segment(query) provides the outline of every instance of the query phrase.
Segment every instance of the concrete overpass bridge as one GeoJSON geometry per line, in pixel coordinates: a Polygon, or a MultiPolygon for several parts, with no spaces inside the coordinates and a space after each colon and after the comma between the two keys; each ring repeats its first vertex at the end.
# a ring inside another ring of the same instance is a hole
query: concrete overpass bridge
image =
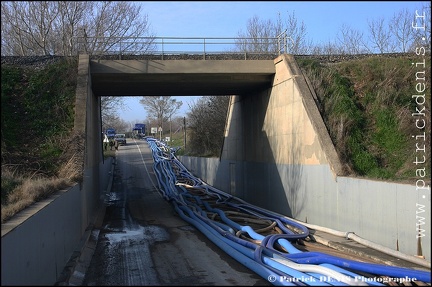
{"type": "MultiPolygon", "coordinates": [[[[223,148],[218,160],[187,157],[179,157],[193,173],[212,185],[252,203],[302,221],[358,234],[365,238],[393,249],[414,255],[430,254],[430,229],[427,243],[416,237],[416,201],[422,195],[415,185],[390,183],[347,177],[317,107],[315,92],[299,68],[293,55],[282,54],[270,60],[91,60],[87,55],[81,55],[79,66],[83,99],[76,98],[78,110],[87,112],[81,117],[77,117],[77,126],[87,131],[87,169],[96,168],[101,160],[101,146],[98,102],[99,96],[204,95],[231,95],[223,148]],[[410,216],[401,216],[400,213],[408,207],[410,216]],[[382,208],[388,204],[393,208],[382,208]]],[[[430,207],[427,212],[430,218],[430,207]]]]}
{"type": "MultiPolygon", "coordinates": [[[[430,228],[420,230],[421,224],[430,219],[430,193],[424,200],[424,191],[417,189],[415,184],[402,184],[347,177],[317,107],[315,93],[307,79],[302,73],[292,55],[282,54],[270,60],[153,60],[149,59],[119,60],[91,59],[89,55],[81,54],[79,58],[75,113],[75,129],[84,139],[84,181],[55,202],[65,205],[61,213],[67,223],[59,227],[59,232],[71,234],[54,252],[56,257],[68,250],[74,250],[75,246],[95,222],[102,192],[109,173],[103,158],[101,133],[100,96],[202,95],[231,95],[222,151],[219,158],[210,159],[181,156],[180,160],[193,174],[219,189],[262,207],[294,218],[303,222],[343,232],[348,236],[354,233],[365,239],[395,251],[412,256],[424,256],[430,265],[430,228]],[[426,201],[429,205],[419,208],[418,204],[426,201]]],[[[6,270],[18,277],[33,264],[44,264],[29,261],[25,267],[6,270]]],[[[15,232],[5,240],[2,236],[2,245],[25,238],[21,233],[15,232]]],[[[48,240],[30,240],[26,245],[42,246],[48,240]]],[[[29,223],[29,234],[35,224],[29,223]]],[[[57,234],[51,230],[43,234],[57,234]]]]}

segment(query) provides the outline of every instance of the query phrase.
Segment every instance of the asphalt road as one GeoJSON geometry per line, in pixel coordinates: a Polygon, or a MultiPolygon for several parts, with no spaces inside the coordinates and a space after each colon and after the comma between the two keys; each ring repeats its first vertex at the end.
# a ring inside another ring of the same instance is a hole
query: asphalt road
{"type": "Polygon", "coordinates": [[[153,169],[153,158],[149,147],[146,141],[128,139],[127,145],[121,145],[116,153],[113,184],[111,191],[106,196],[106,211],[102,226],[98,234],[97,244],[92,258],[83,279],[83,286],[102,286],[106,285],[127,286],[143,285],[150,286],[205,286],[271,286],[272,284],[249,269],[224,252],[194,227],[183,220],[178,216],[170,203],[163,199],[158,190],[158,184],[153,169]]]}

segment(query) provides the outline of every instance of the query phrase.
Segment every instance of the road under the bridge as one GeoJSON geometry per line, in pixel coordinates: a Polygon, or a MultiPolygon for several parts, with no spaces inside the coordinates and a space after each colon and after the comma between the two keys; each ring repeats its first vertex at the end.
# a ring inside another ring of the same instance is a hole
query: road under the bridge
{"type": "Polygon", "coordinates": [[[144,285],[151,286],[164,285],[203,286],[207,285],[218,286],[271,286],[272,284],[247,268],[243,265],[221,250],[198,230],[180,218],[176,213],[171,204],[164,199],[158,191],[156,179],[153,168],[153,160],[151,152],[146,141],[129,139],[128,145],[120,146],[116,154],[113,184],[105,199],[106,211],[102,226],[99,227],[96,247],[82,282],[77,282],[78,278],[73,278],[68,282],[85,286],[100,286],[111,285],[119,286],[144,285]]]}

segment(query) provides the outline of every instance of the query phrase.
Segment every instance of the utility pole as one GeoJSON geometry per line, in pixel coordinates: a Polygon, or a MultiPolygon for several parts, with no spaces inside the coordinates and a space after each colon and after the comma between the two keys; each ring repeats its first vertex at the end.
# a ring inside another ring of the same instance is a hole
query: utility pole
{"type": "Polygon", "coordinates": [[[184,117],[183,121],[184,137],[184,150],[186,153],[186,118],[184,117]]]}

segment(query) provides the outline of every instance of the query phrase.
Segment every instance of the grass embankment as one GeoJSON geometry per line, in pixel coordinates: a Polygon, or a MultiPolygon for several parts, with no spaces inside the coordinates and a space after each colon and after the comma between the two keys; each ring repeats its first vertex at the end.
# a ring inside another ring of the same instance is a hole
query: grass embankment
{"type": "MultiPolygon", "coordinates": [[[[421,175],[417,173],[420,167],[429,173],[431,167],[430,162],[430,75],[426,67],[430,67],[430,56],[422,58],[416,55],[406,56],[392,58],[382,57],[374,57],[331,64],[320,64],[315,60],[298,59],[298,62],[303,71],[310,79],[319,99],[322,116],[338,153],[345,168],[350,175],[376,179],[411,183],[421,175]],[[413,95],[425,94],[424,103],[420,107],[413,95]],[[416,156],[422,159],[424,154],[426,161],[421,167],[415,164],[416,156]],[[418,119],[425,120],[425,128],[420,129],[415,125],[418,119]],[[422,134],[427,133],[426,139],[418,141],[414,136],[422,134]],[[424,116],[415,116],[416,110],[425,108],[424,116]],[[416,67],[413,63],[425,60],[425,67],[416,67]],[[417,89],[419,83],[427,89],[420,94],[417,89]],[[426,147],[424,153],[419,149],[426,147]]],[[[430,174],[425,178],[430,182],[430,174]]]]}
{"type": "Polygon", "coordinates": [[[79,136],[73,133],[77,62],[69,59],[37,67],[23,67],[2,65],[1,70],[1,134],[2,175],[1,180],[1,219],[2,223],[21,210],[27,207],[33,203],[69,186],[80,179],[82,175],[82,159],[80,155],[83,148],[80,144],[79,136]]]}

